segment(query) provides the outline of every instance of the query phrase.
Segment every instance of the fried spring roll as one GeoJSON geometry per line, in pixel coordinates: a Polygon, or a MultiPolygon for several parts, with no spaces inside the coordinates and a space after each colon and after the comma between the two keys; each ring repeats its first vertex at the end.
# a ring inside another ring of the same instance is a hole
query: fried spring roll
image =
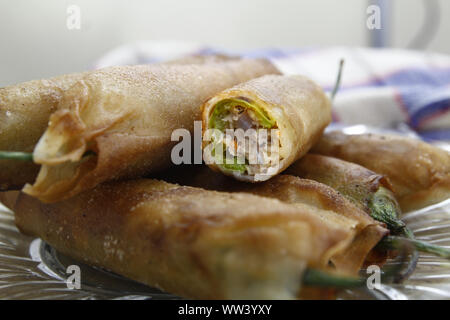
{"type": "MultiPolygon", "coordinates": [[[[262,184],[255,185],[254,187],[248,187],[244,189],[253,194],[275,198],[288,203],[295,204],[307,204],[319,209],[330,211],[342,219],[343,217],[347,218],[342,223],[350,224],[346,220],[350,219],[352,225],[356,232],[355,236],[350,246],[330,258],[331,262],[339,272],[349,274],[357,274],[370,252],[389,232],[384,225],[376,221],[355,206],[333,189],[323,184],[312,180],[304,179],[288,175],[280,175],[262,184]]],[[[328,220],[333,220],[337,218],[333,216],[327,215],[322,215],[323,219],[328,220]]],[[[316,213],[321,216],[320,212],[316,213]]]]}
{"type": "MultiPolygon", "coordinates": [[[[50,115],[55,111],[65,91],[88,74],[88,72],[64,75],[48,79],[36,80],[6,87],[0,89],[0,151],[11,151],[32,152],[41,136],[47,128],[50,115]]],[[[21,189],[25,184],[34,182],[39,170],[39,165],[28,161],[23,161],[0,159],[0,190],[21,189]]],[[[196,56],[188,56],[162,63],[166,64],[181,65],[219,63],[239,60],[240,58],[222,55],[200,55],[196,56]]]]}
{"type": "Polygon", "coordinates": [[[331,114],[330,101],[321,88],[310,80],[300,75],[291,76],[270,75],[249,81],[228,89],[208,100],[203,106],[202,116],[204,135],[203,145],[205,162],[214,170],[218,170],[239,180],[253,182],[267,180],[287,168],[290,164],[304,155],[319,138],[325,127],[331,122],[331,114]],[[227,130],[232,130],[236,133],[233,138],[226,139],[227,130]],[[238,134],[241,130],[247,135],[244,140],[238,141],[238,134]],[[211,133],[209,137],[208,128],[211,133]]]}
{"type": "Polygon", "coordinates": [[[360,269],[368,255],[381,239],[389,233],[383,224],[375,220],[332,188],[322,183],[289,175],[279,175],[265,182],[254,184],[244,183],[208,169],[206,166],[183,166],[167,171],[162,176],[176,183],[213,190],[232,192],[245,192],[266,197],[274,198],[292,205],[308,205],[318,209],[316,215],[325,221],[333,221],[337,224],[346,225],[355,231],[355,236],[350,246],[330,258],[336,269],[341,273],[352,275],[356,274],[360,269]]]}
{"type": "Polygon", "coordinates": [[[156,180],[137,180],[104,184],[66,200],[46,205],[25,194],[20,194],[13,207],[17,225],[22,232],[41,238],[63,253],[78,259],[183,297],[206,299],[295,299],[301,291],[302,276],[306,268],[317,268],[326,270],[329,258],[347,247],[354,235],[352,230],[343,225],[319,218],[321,210],[307,205],[290,205],[277,200],[244,193],[227,193],[180,186],[156,180]]]}
{"type": "Polygon", "coordinates": [[[23,191],[46,202],[51,202],[70,197],[84,190],[91,188],[104,181],[122,178],[130,178],[157,171],[171,165],[170,156],[171,146],[175,143],[170,140],[172,131],[181,127],[193,131],[194,120],[200,119],[200,105],[209,97],[226,88],[255,77],[278,72],[271,63],[263,59],[240,59],[223,62],[187,65],[169,64],[133,66],[107,68],[90,73],[64,93],[57,110],[51,115],[48,127],[34,150],[33,157],[35,162],[42,165],[38,176],[34,184],[25,186],[23,191]]]}
{"type": "MultiPolygon", "coordinates": [[[[46,128],[51,113],[56,110],[58,104],[64,92],[76,82],[84,77],[86,73],[76,73],[43,80],[36,80],[6,87],[0,89],[0,150],[5,151],[18,151],[31,152],[46,128]]],[[[25,183],[33,182],[39,170],[39,166],[32,162],[12,160],[0,159],[0,190],[6,190],[16,188],[22,188],[25,183]]]]}
{"type": "MultiPolygon", "coordinates": [[[[332,187],[337,190],[370,216],[376,220],[385,223],[391,234],[391,236],[384,238],[379,247],[394,249],[396,241],[403,242],[407,239],[416,248],[411,253],[411,258],[406,269],[397,276],[399,280],[405,278],[414,270],[419,256],[418,251],[429,253],[449,259],[450,255],[450,250],[427,242],[415,239],[414,234],[400,218],[401,214],[401,209],[392,191],[392,188],[384,177],[372,171],[357,164],[331,157],[319,155],[308,154],[290,167],[286,172],[299,176],[316,180],[324,183],[332,187]]],[[[376,253],[381,252],[378,249],[376,253]]]]}
{"type": "Polygon", "coordinates": [[[371,134],[347,135],[341,132],[331,132],[325,134],[314,148],[313,152],[338,158],[358,164],[385,176],[391,184],[395,195],[401,207],[404,212],[417,209],[448,199],[450,195],[450,154],[441,149],[417,140],[403,137],[371,134]]]}
{"type": "MultiPolygon", "coordinates": [[[[307,154],[301,159],[292,164],[286,171],[286,173],[303,178],[317,181],[327,185],[338,191],[359,208],[368,214],[372,215],[373,208],[376,204],[376,196],[379,192],[381,188],[385,188],[385,193],[391,192],[392,187],[385,177],[357,164],[332,157],[314,154],[307,154]]],[[[401,213],[398,203],[392,194],[393,204],[397,208],[396,212],[401,213]]]]}

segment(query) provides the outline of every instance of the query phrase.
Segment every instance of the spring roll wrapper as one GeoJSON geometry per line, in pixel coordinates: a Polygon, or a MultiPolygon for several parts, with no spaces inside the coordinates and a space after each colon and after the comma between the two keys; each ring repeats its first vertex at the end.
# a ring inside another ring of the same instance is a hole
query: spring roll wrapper
{"type": "Polygon", "coordinates": [[[296,298],[300,292],[303,272],[307,266],[327,270],[329,258],[347,247],[354,236],[354,231],[345,225],[322,219],[316,215],[317,208],[306,205],[293,206],[277,200],[244,193],[226,193],[176,185],[156,180],[135,180],[103,184],[67,200],[49,204],[43,203],[21,192],[13,207],[17,226],[25,234],[40,237],[61,252],[87,263],[107,269],[132,279],[186,298],[213,299],[283,299],[296,298]]]}
{"type": "Polygon", "coordinates": [[[385,188],[392,191],[392,187],[385,177],[357,164],[332,157],[309,153],[299,160],[295,162],[287,169],[286,173],[303,178],[318,181],[331,187],[344,195],[356,206],[370,215],[370,210],[368,203],[373,194],[381,187],[385,188]]]}
{"type": "Polygon", "coordinates": [[[272,197],[291,204],[307,204],[322,210],[327,210],[328,214],[324,215],[321,210],[317,214],[326,220],[338,220],[347,225],[352,225],[356,233],[350,246],[334,255],[330,260],[340,273],[345,273],[349,275],[356,275],[364,263],[368,255],[384,236],[386,236],[389,232],[384,225],[374,220],[364,212],[355,206],[333,189],[323,184],[312,180],[304,179],[288,175],[282,175],[269,181],[263,185],[259,185],[251,189],[251,193],[263,196],[272,197]]]}
{"type": "MultiPolygon", "coordinates": [[[[36,80],[0,88],[0,150],[5,151],[15,151],[32,152],[40,137],[47,127],[48,120],[52,112],[56,110],[58,104],[62,97],[63,93],[77,81],[83,78],[86,73],[76,73],[43,80],[36,80]]],[[[0,190],[17,189],[22,188],[25,183],[33,182],[39,170],[39,166],[31,162],[25,161],[10,160],[0,159],[0,190]]]]}
{"type": "MultiPolygon", "coordinates": [[[[254,102],[260,106],[270,117],[276,121],[280,132],[280,162],[278,170],[271,175],[267,175],[266,180],[287,168],[293,162],[302,156],[317,142],[326,126],[331,122],[331,106],[330,101],[321,88],[306,77],[298,75],[287,76],[277,75],[267,75],[235,86],[226,90],[210,99],[202,106],[203,131],[207,129],[209,120],[216,104],[223,100],[233,98],[243,98],[254,102]]],[[[238,172],[224,171],[225,174],[231,175],[239,180],[254,182],[254,178],[242,174],[238,172]]],[[[220,171],[216,163],[208,164],[213,170],[220,171]]],[[[204,147],[210,142],[204,141],[204,147]]]]}
{"type": "Polygon", "coordinates": [[[344,225],[354,230],[355,234],[350,246],[334,255],[330,259],[339,273],[350,275],[356,275],[362,266],[367,256],[380,240],[389,233],[383,224],[375,220],[331,187],[319,182],[285,174],[279,175],[267,181],[256,184],[244,183],[208,169],[206,166],[180,166],[180,167],[168,170],[160,175],[164,178],[176,183],[213,190],[232,192],[244,192],[266,197],[274,198],[286,203],[299,206],[308,205],[316,208],[315,214],[324,221],[331,221],[336,224],[344,225]]]}
{"type": "MultiPolygon", "coordinates": [[[[64,75],[47,79],[35,80],[0,88],[0,151],[13,151],[32,152],[43,133],[47,128],[50,115],[56,110],[65,90],[67,90],[78,81],[84,78],[89,72],[64,75]]],[[[39,165],[32,162],[0,159],[0,190],[20,189],[27,183],[33,183],[39,172],[39,165]]],[[[194,55],[164,62],[163,64],[181,65],[194,64],[202,64],[226,62],[239,60],[241,58],[223,55],[194,55]]]]}
{"type": "Polygon", "coordinates": [[[10,190],[8,191],[4,191],[0,192],[0,201],[5,207],[11,209],[12,211],[15,207],[16,202],[21,192],[20,190],[10,190]]]}
{"type": "Polygon", "coordinates": [[[240,59],[227,62],[183,65],[171,64],[112,67],[92,72],[67,90],[56,111],[51,115],[48,127],[35,149],[33,154],[35,162],[42,164],[39,174],[34,184],[25,186],[24,191],[42,201],[50,202],[70,197],[84,190],[91,188],[104,181],[125,178],[132,178],[160,170],[171,165],[170,155],[172,146],[171,135],[174,130],[181,128],[193,131],[194,120],[200,119],[200,105],[209,97],[226,88],[255,77],[270,73],[279,73],[269,61],[262,59],[240,59]],[[97,155],[83,156],[87,150],[94,151],[97,155]]]}
{"type": "Polygon", "coordinates": [[[450,195],[450,154],[446,151],[415,139],[408,138],[391,135],[364,134],[356,135],[347,135],[340,132],[331,132],[325,134],[314,148],[313,152],[338,158],[358,164],[385,176],[391,185],[397,199],[403,212],[414,210],[448,199],[450,195]]]}

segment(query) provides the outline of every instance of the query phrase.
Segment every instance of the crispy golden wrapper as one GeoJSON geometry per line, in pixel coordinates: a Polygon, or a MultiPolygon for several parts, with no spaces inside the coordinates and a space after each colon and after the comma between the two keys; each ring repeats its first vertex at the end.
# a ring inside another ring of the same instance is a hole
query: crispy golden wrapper
{"type": "Polygon", "coordinates": [[[450,154],[444,150],[414,139],[396,136],[371,134],[349,135],[339,132],[325,133],[313,150],[313,152],[338,158],[358,164],[385,176],[391,185],[401,207],[404,212],[421,208],[450,198],[450,154]]]}
{"type": "MultiPolygon", "coordinates": [[[[65,91],[92,71],[82,72],[54,77],[49,79],[35,80],[0,88],[0,151],[11,151],[32,152],[41,136],[47,128],[50,115],[56,110],[65,91]]],[[[33,183],[39,171],[39,165],[26,161],[0,159],[0,190],[20,189],[27,183],[33,183]]],[[[194,55],[182,57],[178,59],[163,62],[163,64],[179,65],[216,63],[236,61],[241,58],[223,55],[194,55]]]]}
{"type": "Polygon", "coordinates": [[[204,166],[179,166],[160,175],[164,178],[176,183],[213,190],[232,192],[246,192],[261,196],[274,198],[293,205],[308,205],[317,208],[316,215],[325,221],[329,221],[355,230],[355,236],[350,247],[335,254],[330,260],[340,273],[355,274],[359,271],[369,253],[383,237],[390,233],[383,224],[374,220],[365,212],[329,186],[319,182],[290,175],[279,175],[267,181],[256,184],[244,183],[208,169],[204,166]]]}
{"type": "Polygon", "coordinates": [[[372,196],[381,186],[391,190],[392,188],[387,179],[383,176],[357,164],[332,157],[309,153],[302,158],[291,165],[285,172],[302,178],[318,181],[329,186],[343,194],[355,205],[366,212],[369,212],[368,203],[372,196]]]}
{"type": "MultiPolygon", "coordinates": [[[[63,93],[77,81],[83,78],[87,73],[76,73],[43,80],[36,80],[6,87],[0,89],[0,150],[5,151],[16,151],[31,152],[47,127],[48,120],[52,112],[56,110],[58,104],[62,97],[63,93]]],[[[22,188],[25,183],[33,182],[39,170],[39,166],[31,162],[23,161],[0,159],[0,190],[6,190],[14,188],[22,188]]]]}
{"type": "Polygon", "coordinates": [[[63,253],[90,264],[105,268],[130,278],[183,297],[205,299],[287,299],[296,298],[300,292],[303,272],[308,267],[327,269],[329,258],[347,247],[355,232],[346,226],[320,218],[320,209],[306,205],[290,205],[277,200],[244,193],[224,193],[177,185],[155,180],[136,180],[124,182],[114,182],[97,186],[70,199],[50,204],[45,204],[23,193],[14,201],[9,202],[15,214],[17,225],[22,232],[41,238],[63,253]]]}
{"type": "Polygon", "coordinates": [[[312,180],[304,179],[288,175],[280,175],[264,183],[243,189],[251,193],[263,196],[275,198],[288,203],[295,204],[307,204],[329,212],[325,215],[319,211],[316,214],[320,216],[325,220],[339,222],[353,227],[356,232],[356,236],[353,240],[351,245],[345,250],[339,252],[330,259],[339,272],[351,274],[356,274],[360,269],[369,253],[383,237],[390,233],[384,226],[373,219],[355,206],[333,189],[321,183],[312,180]]]}
{"type": "Polygon", "coordinates": [[[324,129],[331,122],[331,106],[330,101],[322,89],[308,78],[298,75],[287,76],[279,75],[268,75],[239,84],[222,92],[205,102],[202,115],[203,130],[215,128],[211,119],[218,116],[215,111],[219,106],[228,103],[241,104],[240,109],[247,108],[244,112],[233,114],[234,107],[229,115],[223,116],[228,119],[236,117],[232,120],[226,120],[224,126],[228,129],[241,129],[245,131],[249,129],[266,129],[270,135],[271,128],[278,130],[279,134],[270,136],[267,147],[268,154],[260,154],[257,158],[264,158],[263,163],[252,163],[251,157],[243,172],[229,169],[214,160],[214,156],[206,148],[212,143],[205,139],[203,144],[205,161],[213,170],[218,170],[239,180],[253,182],[267,180],[285,169],[293,162],[303,156],[320,137],[324,129]],[[277,150],[272,151],[272,144],[277,144],[277,150]],[[274,160],[267,160],[272,156],[274,160]]]}
{"type": "Polygon", "coordinates": [[[24,191],[44,201],[49,202],[67,198],[107,180],[136,177],[171,166],[170,153],[172,144],[171,135],[174,129],[183,128],[193,131],[194,121],[200,118],[200,105],[209,97],[226,88],[255,77],[278,72],[271,63],[263,59],[231,59],[231,61],[196,64],[169,64],[113,67],[91,72],[65,92],[56,112],[51,115],[49,126],[40,140],[33,153],[34,161],[42,165],[38,176],[34,184],[25,186],[24,191]]]}

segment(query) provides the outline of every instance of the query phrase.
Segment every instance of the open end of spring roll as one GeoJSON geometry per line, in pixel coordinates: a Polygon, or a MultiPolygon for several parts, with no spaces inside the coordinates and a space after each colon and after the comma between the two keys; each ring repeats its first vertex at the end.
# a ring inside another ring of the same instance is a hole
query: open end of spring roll
{"type": "Polygon", "coordinates": [[[183,297],[205,299],[289,299],[298,297],[301,288],[304,271],[310,267],[327,270],[329,257],[346,248],[354,235],[353,231],[338,224],[320,219],[316,213],[318,209],[307,205],[294,206],[275,200],[245,193],[227,193],[180,186],[156,180],[138,180],[103,184],[67,200],[46,205],[25,194],[20,195],[14,206],[16,223],[20,230],[27,234],[40,237],[60,251],[70,256],[183,297]]]}
{"type": "Polygon", "coordinates": [[[254,182],[267,180],[282,171],[294,161],[306,153],[312,145],[317,141],[324,129],[331,122],[331,113],[330,102],[321,88],[310,80],[302,76],[291,76],[269,75],[240,84],[221,93],[208,100],[203,106],[202,118],[204,134],[203,138],[204,156],[205,162],[212,168],[234,177],[239,180],[254,182]]]}
{"type": "Polygon", "coordinates": [[[65,92],[56,112],[50,118],[49,125],[36,147],[33,154],[34,161],[42,165],[40,172],[34,184],[25,186],[24,192],[48,202],[70,197],[104,181],[123,178],[132,178],[160,170],[171,165],[170,152],[175,142],[171,141],[172,131],[182,128],[192,131],[195,119],[200,119],[199,106],[209,97],[226,88],[258,76],[278,72],[271,63],[263,59],[233,59],[225,62],[186,65],[170,64],[113,67],[91,72],[65,92]]]}
{"type": "MultiPolygon", "coordinates": [[[[64,91],[71,87],[75,82],[83,78],[86,73],[76,73],[43,80],[35,80],[15,85],[8,86],[0,89],[0,151],[16,151],[31,152],[47,127],[49,117],[51,113],[55,111],[64,91]]],[[[39,170],[39,166],[30,161],[23,161],[0,159],[0,190],[18,189],[22,188],[25,183],[33,182],[39,170]]]]}
{"type": "MultiPolygon", "coordinates": [[[[32,152],[43,133],[47,128],[50,115],[55,111],[66,90],[85,77],[90,72],[83,72],[64,75],[48,79],[35,80],[0,88],[0,151],[32,152]]],[[[34,183],[39,171],[39,165],[29,161],[23,161],[0,159],[0,190],[20,189],[27,183],[34,183]]],[[[241,58],[222,55],[194,55],[164,62],[163,64],[179,65],[219,63],[239,60],[241,58]]]]}
{"type": "Polygon", "coordinates": [[[450,195],[450,153],[444,150],[418,140],[399,136],[370,134],[348,135],[338,131],[325,134],[314,147],[312,152],[330,156],[356,163],[386,177],[392,185],[392,189],[400,205],[401,209],[405,212],[417,209],[448,199],[450,195]]]}

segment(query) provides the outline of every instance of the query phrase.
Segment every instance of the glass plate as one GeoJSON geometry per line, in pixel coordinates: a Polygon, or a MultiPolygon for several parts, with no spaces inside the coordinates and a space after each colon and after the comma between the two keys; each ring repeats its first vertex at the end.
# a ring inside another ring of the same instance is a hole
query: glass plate
{"type": "Polygon", "coordinates": [[[14,223],[14,214],[0,203],[0,299],[162,299],[173,299],[177,297],[161,292],[161,291],[133,281],[96,267],[92,267],[61,254],[40,239],[34,239],[20,233],[14,223]],[[72,265],[80,266],[81,284],[81,289],[70,289],[66,282],[71,273],[66,273],[67,268],[72,265]]]}
{"type": "MultiPolygon", "coordinates": [[[[177,297],[122,277],[104,270],[83,264],[59,253],[49,245],[39,239],[34,239],[20,233],[14,223],[14,216],[12,212],[0,204],[0,299],[177,299],[177,297]],[[78,265],[81,270],[81,289],[69,289],[66,282],[69,275],[66,271],[69,265],[78,265]]],[[[338,293],[338,299],[390,299],[395,300],[418,299],[450,299],[450,261],[427,254],[422,253],[414,272],[403,284],[383,285],[380,290],[357,289],[345,290],[338,293]]],[[[405,214],[402,219],[419,239],[450,248],[450,199],[438,204],[416,211],[405,214]]],[[[345,129],[347,134],[373,131],[364,126],[353,126],[345,129]]]]}
{"type": "MultiPolygon", "coordinates": [[[[20,233],[14,223],[14,216],[12,212],[0,205],[0,299],[176,299],[176,297],[101,269],[92,267],[81,263],[59,253],[49,245],[39,239],[34,239],[20,233]],[[66,282],[69,275],[66,271],[69,265],[79,265],[82,274],[81,289],[69,289],[66,282]]],[[[450,261],[427,254],[421,254],[416,269],[409,279],[399,285],[383,285],[381,290],[346,290],[338,293],[338,299],[391,299],[395,300],[414,299],[450,299],[450,261]]],[[[404,215],[403,219],[414,232],[418,239],[425,240],[435,244],[450,247],[450,199],[435,205],[404,215]]]]}

